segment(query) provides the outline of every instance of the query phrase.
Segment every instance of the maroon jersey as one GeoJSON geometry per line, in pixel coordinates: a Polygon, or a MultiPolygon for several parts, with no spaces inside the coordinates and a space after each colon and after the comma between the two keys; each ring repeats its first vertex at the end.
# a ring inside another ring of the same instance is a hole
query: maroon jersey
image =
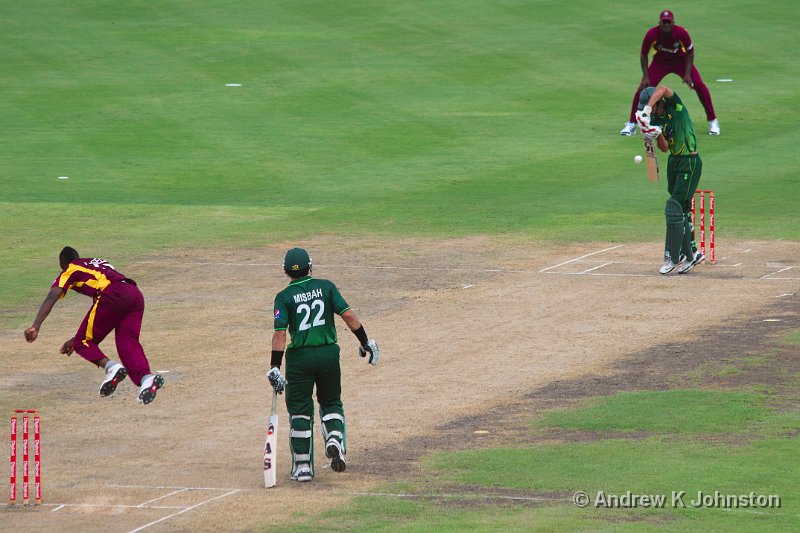
{"type": "Polygon", "coordinates": [[[651,50],[655,51],[654,61],[661,63],[673,63],[684,59],[687,54],[694,48],[689,34],[684,27],[674,25],[671,34],[663,34],[658,25],[647,31],[643,40],[641,51],[642,56],[648,56],[651,50]]]}
{"type": "Polygon", "coordinates": [[[62,299],[66,293],[70,289],[82,294],[95,298],[107,287],[113,282],[117,282],[128,279],[123,275],[116,271],[113,266],[103,259],[95,258],[80,258],[71,262],[54,281],[51,287],[58,287],[62,289],[62,299]]]}

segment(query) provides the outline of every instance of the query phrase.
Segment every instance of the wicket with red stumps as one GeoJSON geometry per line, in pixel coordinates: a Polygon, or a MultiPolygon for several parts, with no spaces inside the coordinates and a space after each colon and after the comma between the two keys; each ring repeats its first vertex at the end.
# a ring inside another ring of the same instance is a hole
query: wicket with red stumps
{"type": "Polygon", "coordinates": [[[10,434],[10,505],[14,505],[17,500],[18,415],[22,415],[21,447],[22,451],[22,498],[25,505],[29,505],[29,458],[29,422],[31,415],[33,419],[34,459],[34,482],[35,504],[40,505],[42,501],[41,474],[41,419],[38,411],[31,409],[20,409],[14,410],[11,417],[10,434]]]}
{"type": "Polygon", "coordinates": [[[699,250],[706,256],[706,206],[708,206],[708,227],[710,258],[711,263],[715,263],[715,199],[713,190],[697,190],[692,199],[691,209],[692,217],[692,222],[697,233],[698,224],[696,222],[696,207],[699,212],[699,250]],[[708,202],[706,204],[706,198],[708,198],[708,202]]]}

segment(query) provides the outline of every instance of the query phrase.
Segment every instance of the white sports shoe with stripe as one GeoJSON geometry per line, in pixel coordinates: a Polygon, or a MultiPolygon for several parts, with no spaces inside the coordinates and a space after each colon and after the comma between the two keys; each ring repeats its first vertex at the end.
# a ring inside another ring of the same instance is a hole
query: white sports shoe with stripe
{"type": "Polygon", "coordinates": [[[300,482],[307,482],[312,481],[313,477],[309,463],[298,463],[294,472],[291,474],[290,479],[300,482]]]}
{"type": "Polygon", "coordinates": [[[155,399],[157,390],[164,386],[164,380],[162,376],[158,374],[153,375],[149,374],[142,379],[142,380],[138,396],[138,401],[143,404],[149,404],[155,399]]]}
{"type": "Polygon", "coordinates": [[[694,253],[693,260],[685,262],[679,269],[678,273],[683,274],[687,273],[695,267],[698,264],[705,260],[705,256],[699,249],[694,253]]]}
{"type": "Polygon", "coordinates": [[[124,380],[127,375],[127,371],[124,366],[119,363],[115,363],[110,367],[106,373],[105,378],[101,385],[99,392],[100,395],[105,397],[109,396],[115,392],[118,383],[124,380]]]}
{"type": "Polygon", "coordinates": [[[345,471],[346,467],[346,463],[344,458],[344,454],[341,443],[337,440],[332,438],[328,440],[326,447],[326,456],[331,459],[331,469],[336,472],[340,473],[345,471]]]}
{"type": "Polygon", "coordinates": [[[626,123],[620,132],[621,137],[622,136],[632,136],[635,131],[635,123],[631,122],[626,122],[626,123]]]}

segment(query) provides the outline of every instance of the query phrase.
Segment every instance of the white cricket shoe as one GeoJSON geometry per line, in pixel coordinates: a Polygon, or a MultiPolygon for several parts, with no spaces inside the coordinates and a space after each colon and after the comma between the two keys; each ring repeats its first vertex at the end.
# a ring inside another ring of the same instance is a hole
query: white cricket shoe
{"type": "Polygon", "coordinates": [[[164,380],[162,376],[158,374],[153,375],[149,374],[142,380],[138,396],[138,401],[143,404],[149,404],[155,399],[157,390],[164,386],[164,380]]]}
{"type": "Polygon", "coordinates": [[[715,120],[709,121],[709,135],[720,135],[720,127],[719,123],[717,119],[713,119],[715,120]]]}
{"type": "Polygon", "coordinates": [[[669,273],[673,271],[676,267],[677,266],[669,257],[667,258],[666,258],[664,263],[662,267],[660,268],[659,272],[664,275],[669,273]]]}
{"type": "Polygon", "coordinates": [[[344,457],[344,451],[341,444],[338,440],[331,438],[333,439],[328,440],[326,447],[326,456],[331,459],[331,469],[336,472],[340,473],[345,471],[346,467],[346,463],[344,457]]]}
{"type": "Polygon", "coordinates": [[[622,136],[629,136],[633,135],[634,132],[635,134],[635,127],[636,129],[635,123],[631,122],[626,122],[626,123],[620,132],[621,137],[622,136]]]}
{"type": "Polygon", "coordinates": [[[705,260],[705,255],[699,250],[694,253],[693,260],[689,261],[682,265],[678,272],[679,274],[683,274],[687,273],[695,267],[698,264],[705,260]]]}
{"type": "Polygon", "coordinates": [[[297,463],[295,470],[291,475],[290,479],[300,482],[307,482],[312,481],[313,477],[309,463],[297,463]]]}
{"type": "Polygon", "coordinates": [[[115,363],[110,367],[106,373],[105,378],[101,385],[99,392],[100,395],[105,397],[109,396],[115,392],[118,383],[125,379],[127,375],[127,370],[119,363],[115,363]]]}

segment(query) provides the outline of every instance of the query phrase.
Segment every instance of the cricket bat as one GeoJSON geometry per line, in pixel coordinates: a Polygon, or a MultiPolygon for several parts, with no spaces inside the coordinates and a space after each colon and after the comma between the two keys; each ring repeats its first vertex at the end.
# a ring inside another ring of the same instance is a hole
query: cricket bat
{"type": "Polygon", "coordinates": [[[648,179],[651,182],[657,182],[659,178],[658,173],[659,173],[657,157],[655,150],[654,142],[652,139],[644,138],[645,159],[648,179]]]}
{"type": "Polygon", "coordinates": [[[277,466],[276,462],[277,450],[277,434],[278,418],[276,410],[277,406],[277,392],[273,389],[273,394],[271,411],[265,445],[264,454],[264,483],[266,488],[274,487],[276,484],[276,472],[277,466]]]}

